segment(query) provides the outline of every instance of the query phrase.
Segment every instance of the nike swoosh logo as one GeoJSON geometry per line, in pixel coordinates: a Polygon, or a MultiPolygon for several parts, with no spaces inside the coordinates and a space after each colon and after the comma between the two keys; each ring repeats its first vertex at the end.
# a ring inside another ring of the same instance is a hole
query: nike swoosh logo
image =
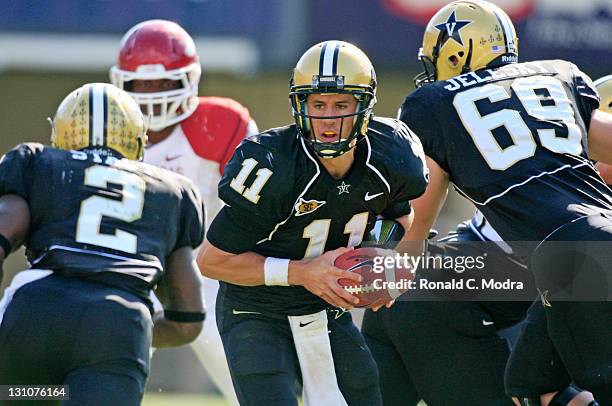
{"type": "Polygon", "coordinates": [[[172,156],[166,156],[165,159],[168,163],[169,162],[175,160],[181,157],[183,155],[181,154],[178,155],[172,156]]]}
{"type": "Polygon", "coordinates": [[[383,192],[378,193],[373,195],[369,195],[369,192],[367,192],[364,197],[365,202],[366,201],[369,201],[381,195],[383,195],[383,192]]]}
{"type": "Polygon", "coordinates": [[[493,325],[494,323],[495,322],[484,320],[483,318],[482,323],[484,326],[493,325]]]}
{"type": "Polygon", "coordinates": [[[232,312],[234,315],[247,314],[261,314],[260,312],[248,311],[244,311],[233,309],[232,308],[232,312]]]}
{"type": "Polygon", "coordinates": [[[300,327],[304,327],[314,322],[316,320],[312,320],[312,321],[304,323],[300,322],[299,325],[300,327]]]}

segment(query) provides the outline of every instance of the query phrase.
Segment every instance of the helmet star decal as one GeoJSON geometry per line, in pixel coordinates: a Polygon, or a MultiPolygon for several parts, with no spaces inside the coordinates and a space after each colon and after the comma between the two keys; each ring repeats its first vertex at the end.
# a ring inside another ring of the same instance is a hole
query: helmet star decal
{"type": "Polygon", "coordinates": [[[447,40],[452,38],[454,40],[462,46],[464,46],[461,37],[460,30],[473,21],[456,21],[456,12],[454,9],[449,16],[446,22],[439,24],[435,25],[435,28],[441,31],[438,43],[440,47],[445,44],[447,40]]]}

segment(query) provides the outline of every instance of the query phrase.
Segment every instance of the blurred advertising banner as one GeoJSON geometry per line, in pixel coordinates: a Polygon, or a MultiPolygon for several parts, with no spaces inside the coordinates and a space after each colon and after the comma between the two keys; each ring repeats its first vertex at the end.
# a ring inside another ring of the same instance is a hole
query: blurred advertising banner
{"type": "Polygon", "coordinates": [[[0,69],[18,69],[98,70],[104,69],[115,60],[120,37],[132,26],[142,21],[152,19],[164,19],[179,22],[194,38],[201,58],[206,61],[207,70],[249,73],[257,70],[263,65],[281,65],[294,58],[294,43],[304,43],[304,36],[299,24],[287,24],[287,15],[301,14],[302,4],[294,1],[244,0],[92,0],[88,1],[74,0],[0,0],[0,69]]]}
{"type": "MultiPolygon", "coordinates": [[[[224,62],[246,52],[250,56],[235,69],[247,71],[259,68],[285,68],[294,64],[297,58],[314,43],[324,40],[339,39],[355,43],[370,56],[375,66],[410,70],[411,74],[420,68],[416,58],[426,23],[447,0],[172,0],[89,0],[0,0],[0,65],[20,67],[28,64],[26,53],[39,54],[45,50],[34,45],[51,34],[61,35],[60,41],[48,45],[61,48],[65,40],[79,39],[89,42],[87,35],[114,37],[103,43],[90,38],[102,51],[130,27],[143,20],[157,18],[169,19],[182,25],[195,37],[212,39],[210,51],[221,69],[224,62]],[[238,46],[219,42],[223,38],[241,41],[238,46]],[[230,49],[230,55],[213,46],[230,49]],[[24,42],[14,45],[13,36],[24,42]],[[35,50],[18,50],[33,45],[35,50]]],[[[522,60],[561,58],[571,60],[593,76],[612,71],[605,63],[612,58],[612,0],[492,0],[510,15],[516,25],[522,60]]],[[[101,65],[92,54],[92,65],[101,65]]]]}
{"type": "Polygon", "coordinates": [[[273,22],[279,20],[282,9],[277,1],[257,0],[175,0],[171,1],[155,0],[93,0],[89,1],[71,0],[0,0],[0,31],[63,32],[108,33],[122,33],[138,22],[149,19],[160,18],[178,22],[194,35],[256,35],[275,28],[273,22]]]}
{"type": "MultiPolygon", "coordinates": [[[[442,7],[451,2],[446,0],[381,0],[384,6],[389,9],[392,13],[409,21],[426,25],[430,18],[442,7]]],[[[495,0],[491,2],[502,8],[511,18],[515,23],[523,20],[529,16],[533,11],[537,0],[495,0]]]]}
{"type": "MultiPolygon", "coordinates": [[[[591,74],[602,74],[612,72],[612,64],[605,66],[601,62],[612,60],[612,0],[561,1],[557,0],[494,0],[493,2],[506,11],[515,23],[519,39],[519,47],[522,60],[547,59],[569,59],[591,74]]],[[[342,0],[312,0],[312,41],[334,38],[341,38],[355,43],[363,48],[371,57],[375,66],[383,65],[401,68],[406,65],[417,66],[416,55],[421,44],[423,28],[438,9],[451,1],[438,0],[354,0],[349,3],[342,0]],[[338,14],[330,11],[336,9],[341,10],[338,14]]]]}

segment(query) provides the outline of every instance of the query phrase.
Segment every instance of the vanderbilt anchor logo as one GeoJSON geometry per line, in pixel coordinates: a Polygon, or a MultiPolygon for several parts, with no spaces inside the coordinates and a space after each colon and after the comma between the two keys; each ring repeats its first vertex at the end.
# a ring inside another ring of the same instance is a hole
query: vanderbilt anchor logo
{"type": "Polygon", "coordinates": [[[301,197],[295,207],[295,212],[296,210],[295,216],[300,216],[311,213],[318,209],[326,203],[325,201],[309,200],[305,200],[301,197]]]}

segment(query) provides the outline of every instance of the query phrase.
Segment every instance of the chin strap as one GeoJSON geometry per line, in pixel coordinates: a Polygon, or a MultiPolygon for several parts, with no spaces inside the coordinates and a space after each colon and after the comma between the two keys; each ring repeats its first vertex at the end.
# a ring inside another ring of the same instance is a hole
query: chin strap
{"type": "Polygon", "coordinates": [[[473,45],[472,38],[470,38],[469,41],[469,46],[468,53],[466,59],[466,61],[462,69],[462,74],[465,73],[472,71],[470,66],[472,57],[473,49],[473,45]]]}

